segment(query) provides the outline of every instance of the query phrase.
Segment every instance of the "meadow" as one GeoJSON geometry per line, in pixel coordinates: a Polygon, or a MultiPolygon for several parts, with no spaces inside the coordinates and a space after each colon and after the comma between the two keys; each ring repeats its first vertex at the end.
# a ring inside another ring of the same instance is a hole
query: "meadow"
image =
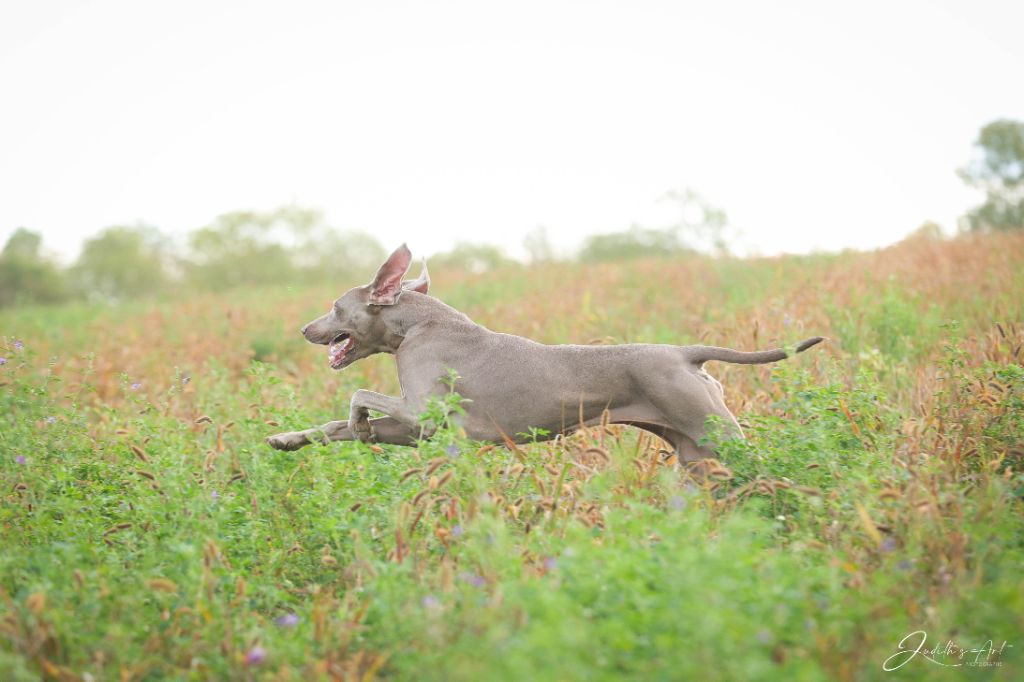
{"type": "MultiPolygon", "coordinates": [[[[14,309],[0,312],[0,610],[0,680],[118,680],[374,680],[715,680],[1023,679],[1024,653],[1024,234],[994,234],[938,240],[918,236],[877,252],[738,260],[695,257],[589,265],[552,263],[479,274],[434,270],[432,293],[488,327],[553,343],[706,343],[756,350],[823,334],[829,342],[775,366],[710,365],[749,438],[724,446],[719,460],[692,472],[682,467],[648,434],[618,426],[595,427],[556,441],[509,448],[470,442],[452,427],[414,448],[338,443],[283,454],[264,445],[265,436],[345,417],[350,394],[361,386],[392,394],[399,390],[392,358],[380,355],[333,374],[323,349],[304,343],[297,330],[357,281],[340,276],[336,286],[242,290],[120,305],[14,309]]],[[[438,413],[459,408],[454,397],[435,406],[438,413]]]]}

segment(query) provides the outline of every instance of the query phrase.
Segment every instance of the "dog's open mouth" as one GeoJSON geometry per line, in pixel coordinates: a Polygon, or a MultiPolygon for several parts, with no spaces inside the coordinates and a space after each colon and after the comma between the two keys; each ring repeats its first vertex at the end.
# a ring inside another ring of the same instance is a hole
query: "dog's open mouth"
{"type": "Polygon", "coordinates": [[[342,365],[348,353],[355,347],[355,343],[349,333],[343,333],[336,336],[330,344],[328,349],[329,363],[332,369],[339,369],[342,365]]]}

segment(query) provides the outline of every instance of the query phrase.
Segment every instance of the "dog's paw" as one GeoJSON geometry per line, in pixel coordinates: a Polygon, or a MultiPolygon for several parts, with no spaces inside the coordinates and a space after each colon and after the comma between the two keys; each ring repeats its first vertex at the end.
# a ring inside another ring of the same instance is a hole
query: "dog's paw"
{"type": "Polygon", "coordinates": [[[352,433],[358,440],[364,443],[372,443],[376,441],[376,437],[370,424],[367,418],[351,420],[349,426],[352,433]]]}
{"type": "Polygon", "coordinates": [[[276,450],[287,451],[294,451],[309,443],[302,434],[292,432],[273,435],[265,439],[266,443],[276,450]]]}

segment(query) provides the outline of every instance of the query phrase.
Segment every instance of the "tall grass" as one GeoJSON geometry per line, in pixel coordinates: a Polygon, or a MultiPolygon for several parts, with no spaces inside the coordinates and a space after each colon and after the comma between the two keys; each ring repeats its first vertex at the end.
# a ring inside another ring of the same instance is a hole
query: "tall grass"
{"type": "Polygon", "coordinates": [[[1024,509],[1024,274],[1024,238],[1000,235],[941,242],[919,239],[874,253],[732,261],[689,260],[506,269],[486,276],[437,272],[434,293],[485,325],[550,342],[710,342],[742,348],[765,347],[823,333],[831,343],[773,367],[712,366],[749,436],[697,471],[685,470],[648,434],[616,426],[594,427],[566,439],[510,449],[469,442],[449,428],[414,449],[341,443],[282,454],[264,446],[263,436],[344,416],[354,389],[399,390],[390,358],[375,358],[331,374],[322,351],[303,343],[296,330],[341,292],[308,289],[241,292],[145,307],[24,309],[0,316],[0,538],[0,679],[112,679],[922,679],[1020,679],[1024,636],[1024,509]],[[893,658],[906,636],[923,630],[933,657],[893,658]]]}

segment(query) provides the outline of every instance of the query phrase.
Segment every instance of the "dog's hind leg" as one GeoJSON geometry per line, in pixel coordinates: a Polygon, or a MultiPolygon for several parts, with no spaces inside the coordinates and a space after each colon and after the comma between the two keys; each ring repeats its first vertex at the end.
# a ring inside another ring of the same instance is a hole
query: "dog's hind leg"
{"type": "Polygon", "coordinates": [[[736,419],[725,404],[721,384],[702,371],[682,370],[651,377],[645,388],[646,397],[661,413],[668,428],[664,437],[675,449],[681,462],[689,462],[716,457],[716,442],[708,442],[707,420],[711,417],[716,417],[721,425],[721,432],[710,434],[720,439],[743,439],[742,431],[736,419]]]}

